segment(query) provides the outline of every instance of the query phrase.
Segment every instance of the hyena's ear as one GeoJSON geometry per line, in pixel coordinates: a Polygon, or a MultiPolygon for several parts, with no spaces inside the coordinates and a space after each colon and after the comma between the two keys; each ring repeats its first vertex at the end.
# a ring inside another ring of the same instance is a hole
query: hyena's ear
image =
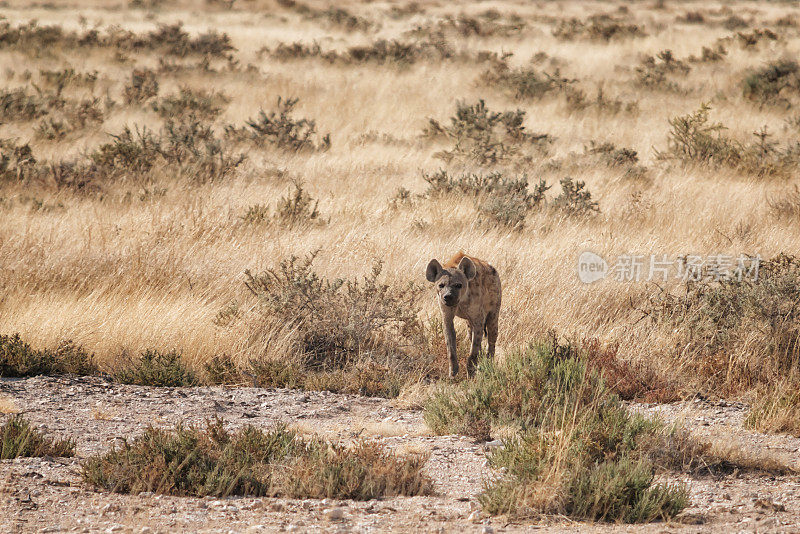
{"type": "Polygon", "coordinates": [[[432,259],[427,266],[426,271],[426,279],[430,282],[435,282],[440,276],[443,270],[442,266],[436,259],[432,259]]]}
{"type": "Polygon", "coordinates": [[[464,273],[468,280],[472,280],[476,275],[476,269],[474,263],[466,256],[461,259],[459,263],[458,268],[464,273]]]}

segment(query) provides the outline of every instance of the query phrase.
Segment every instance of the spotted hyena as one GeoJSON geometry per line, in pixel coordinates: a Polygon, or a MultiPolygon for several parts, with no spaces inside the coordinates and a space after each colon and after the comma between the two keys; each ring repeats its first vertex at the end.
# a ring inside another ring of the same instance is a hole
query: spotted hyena
{"type": "Polygon", "coordinates": [[[468,375],[473,376],[484,333],[488,336],[488,357],[493,357],[498,333],[498,317],[501,304],[501,283],[497,270],[482,260],[459,253],[442,266],[436,259],[432,259],[427,266],[426,275],[427,280],[435,284],[438,300],[441,310],[446,341],[450,362],[450,376],[456,376],[459,367],[456,350],[456,337],[454,325],[454,317],[465,318],[469,326],[472,345],[467,365],[468,375]]]}

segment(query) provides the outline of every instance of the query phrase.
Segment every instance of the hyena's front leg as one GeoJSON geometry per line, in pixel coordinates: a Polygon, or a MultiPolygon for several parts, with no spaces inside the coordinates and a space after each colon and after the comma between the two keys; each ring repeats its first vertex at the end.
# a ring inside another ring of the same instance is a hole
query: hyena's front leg
{"type": "Polygon", "coordinates": [[[449,358],[449,371],[451,377],[455,377],[458,373],[459,367],[456,348],[456,334],[454,324],[454,314],[443,312],[443,325],[445,333],[446,342],[449,358]]]}
{"type": "Polygon", "coordinates": [[[471,339],[472,341],[471,349],[467,365],[468,376],[472,377],[474,375],[482,342],[484,330],[484,321],[482,320],[472,325],[471,339]]]}

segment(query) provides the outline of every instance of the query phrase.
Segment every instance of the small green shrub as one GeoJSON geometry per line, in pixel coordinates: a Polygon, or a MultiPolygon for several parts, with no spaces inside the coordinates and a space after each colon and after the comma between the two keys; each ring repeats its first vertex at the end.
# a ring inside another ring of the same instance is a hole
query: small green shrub
{"type": "Polygon", "coordinates": [[[541,98],[548,95],[566,92],[576,80],[563,78],[557,69],[552,75],[545,73],[540,73],[531,68],[510,68],[506,62],[500,62],[493,68],[486,71],[480,76],[480,83],[490,87],[499,87],[505,90],[515,98],[524,99],[541,98]]]}
{"type": "Polygon", "coordinates": [[[361,280],[331,280],[319,277],[312,268],[316,252],[303,259],[294,257],[282,261],[279,266],[257,275],[245,271],[246,286],[257,299],[257,304],[247,313],[231,321],[229,326],[242,321],[262,332],[266,324],[271,334],[290,341],[289,349],[280,355],[280,359],[263,357],[236,366],[240,375],[250,377],[263,386],[288,387],[359,394],[373,396],[396,397],[404,385],[439,376],[424,325],[418,319],[418,298],[423,288],[412,284],[395,287],[380,281],[382,266],[379,262],[374,265],[372,271],[361,280]]]}
{"type": "Polygon", "coordinates": [[[17,334],[11,335],[0,335],[0,377],[18,377],[39,375],[64,374],[92,375],[97,374],[98,370],[92,355],[88,353],[81,347],[74,344],[70,341],[64,341],[54,350],[50,349],[38,350],[34,349],[17,334]]]}
{"type": "Polygon", "coordinates": [[[7,139],[0,139],[0,182],[9,181],[21,181],[36,173],[35,172],[37,161],[29,144],[19,145],[16,141],[7,139]]]}
{"type": "Polygon", "coordinates": [[[261,224],[272,222],[282,227],[290,228],[307,225],[316,222],[322,222],[319,217],[318,206],[318,201],[312,198],[299,182],[295,182],[293,191],[289,191],[286,196],[280,198],[276,204],[274,214],[268,205],[256,204],[249,206],[245,214],[241,217],[242,221],[248,224],[261,224]]]}
{"type": "Polygon", "coordinates": [[[30,121],[46,115],[49,110],[50,104],[40,96],[34,95],[29,95],[25,89],[21,88],[15,89],[4,89],[0,90],[0,119],[3,123],[15,121],[30,121]]]}
{"type": "Polygon", "coordinates": [[[70,133],[84,129],[89,126],[98,126],[103,123],[105,115],[98,98],[66,102],[55,112],[46,117],[35,126],[36,137],[51,140],[60,140],[70,133]]]}
{"type": "Polygon", "coordinates": [[[353,448],[327,443],[318,439],[304,440],[281,425],[266,432],[249,425],[235,432],[227,431],[219,419],[202,428],[179,426],[171,430],[147,429],[143,435],[106,453],[90,457],[83,464],[83,477],[86,482],[110,491],[135,494],[144,491],[183,496],[214,496],[245,495],[368,500],[373,498],[400,495],[424,495],[432,493],[432,483],[420,472],[426,460],[422,456],[396,457],[375,443],[359,442],[353,448]]]}
{"type": "Polygon", "coordinates": [[[327,150],[330,146],[330,133],[326,134],[317,141],[313,140],[316,135],[316,121],[307,118],[297,119],[291,117],[294,107],[299,102],[297,98],[284,99],[278,96],[276,111],[272,111],[268,114],[261,110],[257,118],[248,120],[246,128],[226,127],[226,133],[229,138],[240,140],[248,140],[260,145],[268,144],[281,149],[295,152],[308,150],[315,151],[327,150]]]}
{"type": "Polygon", "coordinates": [[[268,205],[262,204],[253,204],[248,207],[244,214],[240,218],[244,223],[256,225],[268,222],[271,217],[271,211],[268,205]]]}
{"type": "Polygon", "coordinates": [[[182,362],[180,354],[176,351],[163,352],[148,348],[138,359],[134,360],[128,356],[126,362],[113,372],[113,379],[124,384],[159,387],[186,387],[197,386],[199,382],[194,373],[182,362]]]}
{"type": "Polygon", "coordinates": [[[444,169],[432,174],[423,173],[423,179],[429,184],[424,196],[430,199],[447,195],[458,194],[474,198],[478,210],[490,223],[515,228],[521,228],[527,215],[542,206],[545,201],[544,196],[549,187],[542,179],[536,185],[533,191],[528,191],[528,177],[509,178],[498,172],[486,174],[463,174],[456,177],[449,175],[444,169]]]}
{"type": "Polygon", "coordinates": [[[497,425],[510,425],[519,429],[518,436],[505,440],[505,445],[490,456],[490,462],[497,468],[506,468],[503,477],[487,483],[479,501],[487,513],[526,516],[557,512],[575,518],[608,521],[641,522],[673,517],[689,503],[685,485],[654,484],[655,466],[653,451],[664,452],[671,434],[660,422],[632,414],[608,388],[599,373],[589,369],[580,350],[573,346],[550,341],[531,345],[523,351],[509,354],[503,364],[483,359],[474,380],[440,387],[425,406],[425,421],[435,433],[450,433],[473,429],[480,434],[497,425]]]}
{"type": "Polygon", "coordinates": [[[98,71],[84,72],[77,72],[72,68],[65,68],[58,70],[39,70],[39,75],[44,85],[53,86],[58,94],[65,88],[70,86],[85,87],[93,90],[98,78],[98,71]]]}
{"type": "Polygon", "coordinates": [[[177,94],[164,97],[153,103],[153,110],[165,119],[172,119],[190,116],[205,121],[214,120],[222,111],[223,107],[229,103],[230,99],[223,93],[216,91],[207,92],[202,90],[197,91],[183,86],[177,94]]]}
{"type": "Polygon", "coordinates": [[[639,25],[625,22],[606,14],[590,16],[585,22],[575,18],[563,20],[552,30],[552,34],[559,39],[568,40],[583,39],[607,41],[614,39],[621,39],[647,36],[647,34],[639,25]]]}
{"type": "Polygon", "coordinates": [[[779,36],[769,28],[757,28],[749,32],[736,32],[736,38],[742,48],[749,49],[757,47],[759,43],[766,42],[775,41],[779,40],[779,36]]]}
{"type": "Polygon", "coordinates": [[[704,103],[697,111],[683,116],[679,116],[669,120],[671,128],[668,139],[668,155],[689,162],[694,162],[703,164],[713,162],[724,164],[731,163],[737,163],[740,158],[740,147],[732,140],[721,133],[726,129],[721,123],[709,123],[710,106],[704,103]]]}
{"type": "Polygon", "coordinates": [[[670,77],[673,75],[684,77],[689,73],[691,69],[689,65],[683,61],[675,58],[671,50],[663,50],[654,57],[650,56],[646,57],[642,62],[640,66],[636,67],[636,83],[638,86],[650,89],[656,89],[680,93],[683,89],[670,77]]]}
{"type": "Polygon", "coordinates": [[[429,123],[423,134],[430,138],[445,137],[453,142],[452,148],[435,154],[441,159],[448,162],[458,160],[485,165],[507,162],[519,154],[524,146],[533,146],[542,149],[553,140],[548,134],[532,134],[527,132],[523,124],[526,113],[522,110],[499,112],[490,111],[481,99],[475,104],[457,103],[456,114],[450,118],[450,125],[444,126],[434,119],[429,119],[429,123]]]}
{"type": "Polygon", "coordinates": [[[552,201],[552,207],[564,213],[569,216],[581,217],[585,217],[599,211],[599,205],[597,201],[592,200],[590,192],[585,189],[585,183],[582,181],[573,181],[571,177],[566,177],[560,181],[562,192],[552,201]]]}
{"type": "Polygon", "coordinates": [[[796,60],[780,60],[771,63],[747,75],[743,83],[743,91],[744,97],[765,104],[775,104],[788,105],[787,94],[800,92],[800,67],[796,60]]]}
{"type": "Polygon", "coordinates": [[[157,96],[159,88],[158,76],[156,72],[148,69],[135,69],[131,74],[130,80],[125,87],[123,93],[123,98],[126,104],[140,104],[148,100],[157,96]]]}
{"type": "Polygon", "coordinates": [[[703,104],[698,110],[690,114],[673,118],[669,121],[671,128],[669,134],[667,151],[656,153],[660,159],[677,159],[687,163],[702,165],[724,165],[748,174],[760,177],[790,175],[800,163],[800,144],[794,143],[781,147],[769,139],[771,135],[766,126],[752,134],[757,139],[750,143],[742,143],[721,133],[727,128],[721,123],[709,123],[710,106],[703,104]]]}
{"type": "Polygon", "coordinates": [[[277,204],[274,216],[275,221],[284,226],[291,227],[308,224],[318,219],[319,213],[317,209],[318,205],[318,200],[314,200],[303,188],[302,184],[294,183],[294,191],[289,191],[285,197],[281,197],[277,204]]]}
{"type": "Polygon", "coordinates": [[[138,179],[146,179],[151,171],[163,171],[166,166],[173,174],[183,175],[198,183],[229,177],[245,159],[245,155],[233,153],[220,139],[216,138],[212,129],[195,118],[190,118],[185,121],[178,122],[168,121],[158,134],[144,128],[131,130],[127,125],[119,135],[112,135],[112,141],[102,145],[89,155],[91,162],[102,171],[106,177],[130,177],[138,179]]]}
{"type": "Polygon", "coordinates": [[[729,15],[723,22],[723,27],[729,30],[736,30],[745,28],[749,27],[749,23],[739,16],[737,15],[729,15]]]}
{"type": "Polygon", "coordinates": [[[75,444],[71,439],[61,440],[46,437],[42,432],[33,426],[20,414],[10,416],[0,427],[0,460],[12,459],[22,457],[39,457],[43,456],[66,457],[74,456],[75,444]]]}

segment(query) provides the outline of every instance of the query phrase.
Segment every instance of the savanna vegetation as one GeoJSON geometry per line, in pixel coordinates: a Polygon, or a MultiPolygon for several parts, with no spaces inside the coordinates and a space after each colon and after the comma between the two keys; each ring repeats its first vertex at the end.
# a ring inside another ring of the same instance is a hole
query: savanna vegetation
{"type": "MultiPolygon", "coordinates": [[[[490,459],[507,474],[487,487],[482,504],[489,513],[554,513],[599,520],[646,521],[673,516],[687,504],[686,488],[658,482],[661,472],[690,469],[692,456],[713,465],[704,448],[658,423],[627,413],[625,401],[666,402],[699,395],[742,400],[753,406],[746,423],[754,429],[800,434],[800,259],[798,171],[800,167],[800,29],[793,5],[777,2],[710,3],[466,2],[455,4],[272,1],[135,0],[117,9],[82,1],[37,3],[9,0],[0,5],[0,374],[3,378],[41,374],[103,374],[121,383],[173,387],[220,383],[316,389],[402,399],[423,407],[431,430],[489,439],[510,428],[505,448],[490,459]],[[483,362],[476,379],[445,383],[445,348],[435,303],[424,285],[423,268],[432,257],[443,259],[460,250],[489,261],[501,274],[504,289],[497,362],[483,362]],[[588,249],[609,262],[606,279],[584,285],[577,275],[577,257],[588,249]]],[[[364,444],[353,450],[299,442],[283,430],[231,432],[213,426],[152,431],[86,464],[85,479],[106,489],[200,495],[244,493],[354,497],[428,492],[417,467],[364,444]],[[342,466],[345,487],[354,476],[370,482],[345,495],[313,478],[314,462],[342,466]],[[272,472],[275,457],[303,472],[289,481],[272,472]],[[267,441],[277,447],[274,458],[239,454],[267,441]],[[177,453],[154,470],[142,458],[167,449],[177,453]],[[191,473],[169,471],[184,453],[200,466],[191,473]],[[399,465],[413,475],[401,481],[386,479],[399,465]],[[260,479],[232,476],[255,466],[260,479]]]]}

